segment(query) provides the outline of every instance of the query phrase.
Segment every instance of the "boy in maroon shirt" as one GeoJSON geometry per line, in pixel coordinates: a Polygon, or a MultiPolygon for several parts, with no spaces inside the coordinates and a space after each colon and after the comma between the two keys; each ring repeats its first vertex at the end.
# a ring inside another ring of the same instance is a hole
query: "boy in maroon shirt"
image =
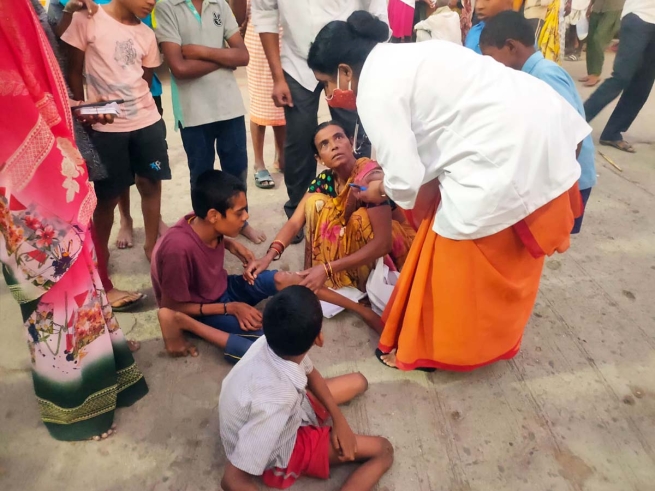
{"type": "MultiPolygon", "coordinates": [[[[189,331],[224,350],[225,358],[235,364],[262,333],[262,313],[253,306],[290,285],[299,284],[302,278],[294,273],[263,271],[255,278],[245,278],[239,275],[229,275],[224,267],[225,250],[239,258],[245,266],[255,258],[253,253],[240,243],[229,238],[238,236],[248,217],[245,185],[235,177],[219,170],[210,170],[200,176],[192,193],[193,214],[185,216],[167,232],[155,248],[151,265],[151,278],[157,302],[160,308],[158,315],[166,349],[171,356],[197,356],[197,349],[185,339],[183,331],[189,331]]],[[[351,310],[363,317],[366,322],[380,322],[379,317],[370,310],[324,287],[317,294],[319,298],[351,310]]]]}

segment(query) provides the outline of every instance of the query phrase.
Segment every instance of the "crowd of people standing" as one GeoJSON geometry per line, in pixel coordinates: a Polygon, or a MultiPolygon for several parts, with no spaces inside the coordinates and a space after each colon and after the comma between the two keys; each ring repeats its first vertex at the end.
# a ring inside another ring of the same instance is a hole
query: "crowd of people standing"
{"type": "MultiPolygon", "coordinates": [[[[193,333],[220,348],[235,367],[224,383],[220,399],[221,435],[228,459],[223,489],[257,489],[252,477],[262,475],[267,485],[286,489],[302,474],[328,478],[330,465],[355,460],[363,462],[341,489],[370,490],[393,462],[392,448],[385,438],[354,435],[337,406],[365,392],[368,381],[360,374],[324,380],[306,354],[313,344],[322,346],[320,299],[352,311],[380,336],[376,357],[390,368],[467,371],[515,356],[536,300],[545,257],[569,249],[571,234],[580,232],[584,210],[596,180],[590,122],[613,99],[621,97],[599,141],[630,153],[634,148],[622,138],[643,106],[655,81],[655,6],[651,0],[626,0],[620,20],[620,42],[613,73],[583,105],[572,78],[556,63],[561,58],[562,18],[571,7],[555,1],[467,0],[460,2],[387,0],[162,0],[60,1],[60,15],[47,16],[38,1],[19,0],[12,7],[0,6],[0,34],[9,50],[0,56],[7,110],[0,118],[3,142],[0,170],[0,253],[5,279],[20,305],[33,364],[34,386],[44,423],[55,439],[103,439],[112,433],[114,411],[143,397],[149,389],[132,355],[139,345],[125,339],[112,312],[137,306],[143,294],[115,289],[108,275],[109,243],[116,207],[120,209],[119,247],[132,247],[129,187],[138,188],[146,235],[144,250],[151,272],[165,348],[173,356],[199,355],[185,333],[193,333]],[[170,228],[161,219],[162,181],[171,179],[159,80],[154,73],[163,56],[170,70],[174,130],[180,132],[190,171],[191,211],[170,228]],[[276,145],[274,166],[283,171],[288,200],[283,206],[288,219],[259,259],[237,237],[261,244],[267,237],[248,223],[247,185],[251,171],[257,188],[270,189],[276,185],[263,157],[265,127],[273,127],[276,145]],[[378,264],[400,275],[383,314],[338,293],[343,287],[365,291],[378,264]],[[244,105],[234,71],[247,66],[251,132],[255,161],[249,170],[244,105]],[[291,247],[304,240],[304,270],[293,273],[267,269],[291,247]],[[112,100],[120,104],[120,113],[84,114],[83,108],[112,100]],[[239,258],[244,270],[229,275],[224,265],[226,251],[239,258]],[[318,124],[318,107],[325,96],[332,120],[318,124]],[[272,296],[263,314],[255,306],[272,296]],[[218,155],[222,171],[213,170],[218,155]]],[[[617,26],[616,4],[597,0],[591,4],[587,85],[596,84],[602,68],[602,53],[617,26]]]]}

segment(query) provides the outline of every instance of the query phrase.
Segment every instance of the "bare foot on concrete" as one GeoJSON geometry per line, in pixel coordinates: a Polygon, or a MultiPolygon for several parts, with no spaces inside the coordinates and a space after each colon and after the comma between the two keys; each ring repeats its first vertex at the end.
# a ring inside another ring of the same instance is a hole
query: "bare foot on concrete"
{"type": "Polygon", "coordinates": [[[188,356],[197,357],[198,353],[197,348],[186,340],[182,329],[180,328],[176,319],[176,312],[163,308],[158,311],[158,317],[166,350],[169,355],[173,357],[184,357],[188,356]]]}
{"type": "Polygon", "coordinates": [[[144,252],[149,263],[150,262],[151,262],[153,252],[156,244],[148,244],[144,245],[144,252]]]}
{"type": "Polygon", "coordinates": [[[596,75],[589,75],[586,81],[584,81],[584,86],[587,87],[593,87],[597,85],[600,81],[600,76],[596,75]]]}
{"type": "Polygon", "coordinates": [[[120,221],[120,228],[117,236],[116,243],[116,248],[121,249],[132,248],[134,239],[133,238],[133,221],[131,217],[122,217],[120,221]]]}
{"type": "Polygon", "coordinates": [[[266,240],[266,235],[262,232],[257,231],[255,228],[248,224],[241,231],[241,235],[242,235],[255,244],[259,244],[266,240]]]}
{"type": "Polygon", "coordinates": [[[112,424],[112,426],[107,431],[107,432],[100,434],[102,435],[97,435],[91,438],[90,439],[90,440],[97,441],[101,441],[106,439],[117,431],[116,428],[116,424],[112,424]]]}

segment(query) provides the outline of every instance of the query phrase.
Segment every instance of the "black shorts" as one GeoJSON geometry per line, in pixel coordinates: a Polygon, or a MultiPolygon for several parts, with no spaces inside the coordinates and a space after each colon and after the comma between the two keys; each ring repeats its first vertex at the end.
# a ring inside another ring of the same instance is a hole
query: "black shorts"
{"type": "Polygon", "coordinates": [[[106,200],[114,199],[121,195],[124,190],[134,184],[136,175],[155,181],[170,180],[171,176],[165,136],[165,122],[161,120],[145,128],[129,132],[106,132],[92,131],[91,136],[102,163],[107,169],[109,177],[94,183],[96,194],[99,199],[106,200]]]}

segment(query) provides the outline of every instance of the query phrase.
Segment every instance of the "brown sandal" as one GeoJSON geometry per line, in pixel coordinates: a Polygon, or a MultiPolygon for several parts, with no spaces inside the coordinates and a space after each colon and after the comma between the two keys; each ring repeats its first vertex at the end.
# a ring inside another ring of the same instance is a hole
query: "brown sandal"
{"type": "Polygon", "coordinates": [[[615,148],[628,153],[636,153],[636,151],[632,145],[624,140],[600,140],[599,142],[601,145],[614,147],[615,148]]]}

